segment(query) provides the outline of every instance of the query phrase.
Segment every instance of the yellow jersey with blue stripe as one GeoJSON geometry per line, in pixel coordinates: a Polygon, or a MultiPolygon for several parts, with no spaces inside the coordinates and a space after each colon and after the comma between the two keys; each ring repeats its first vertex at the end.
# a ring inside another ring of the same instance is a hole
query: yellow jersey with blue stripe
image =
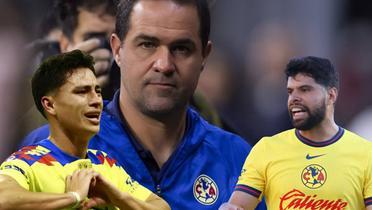
{"type": "MultiPolygon", "coordinates": [[[[115,160],[111,158],[104,152],[96,150],[87,150],[87,159],[80,159],[66,153],[61,150],[49,140],[46,139],[33,146],[27,146],[12,154],[0,167],[0,174],[8,175],[16,180],[21,186],[30,191],[35,192],[65,193],[65,180],[67,175],[71,175],[76,169],[92,168],[101,174],[121,190],[128,193],[137,199],[145,201],[153,193],[135,181],[125,172],[123,168],[117,165],[115,160]]],[[[108,206],[101,209],[116,209],[114,206],[108,206]]]]}
{"type": "Polygon", "coordinates": [[[268,209],[276,210],[299,209],[304,210],[309,209],[320,210],[324,209],[345,210],[362,210],[368,205],[372,205],[372,143],[347,130],[340,127],[336,135],[332,138],[324,142],[318,143],[301,136],[300,132],[296,129],[288,130],[271,137],[264,137],[254,146],[243,167],[242,172],[236,187],[234,191],[243,191],[260,199],[265,196],[268,209]]]}

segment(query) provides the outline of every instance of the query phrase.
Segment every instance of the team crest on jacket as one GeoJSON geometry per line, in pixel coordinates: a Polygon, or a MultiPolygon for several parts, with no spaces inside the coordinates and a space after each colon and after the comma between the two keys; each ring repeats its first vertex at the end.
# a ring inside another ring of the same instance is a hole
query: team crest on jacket
{"type": "Polygon", "coordinates": [[[206,175],[202,174],[195,181],[193,186],[193,190],[194,196],[199,203],[206,205],[212,205],[217,200],[219,193],[218,188],[216,183],[213,179],[206,175]]]}
{"type": "Polygon", "coordinates": [[[301,176],[302,181],[305,186],[311,189],[316,189],[324,185],[325,181],[326,183],[327,175],[326,170],[321,166],[316,164],[312,164],[303,169],[301,176]]]}

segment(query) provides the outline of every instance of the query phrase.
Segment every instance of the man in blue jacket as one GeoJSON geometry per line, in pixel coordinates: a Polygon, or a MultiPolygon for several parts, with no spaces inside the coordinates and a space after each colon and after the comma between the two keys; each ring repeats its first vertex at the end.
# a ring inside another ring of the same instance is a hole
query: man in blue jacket
{"type": "MultiPolygon", "coordinates": [[[[126,0],[119,2],[115,33],[111,37],[111,46],[114,58],[121,70],[121,85],[113,100],[105,105],[99,133],[90,142],[90,147],[105,151],[118,160],[128,173],[134,179],[166,200],[173,210],[202,209],[216,209],[230,197],[245,159],[251,148],[243,139],[209,124],[187,105],[197,85],[198,80],[212,47],[209,37],[210,27],[210,19],[208,6],[206,0],[126,0]]],[[[46,126],[29,135],[28,143],[49,134],[46,126]]]]}

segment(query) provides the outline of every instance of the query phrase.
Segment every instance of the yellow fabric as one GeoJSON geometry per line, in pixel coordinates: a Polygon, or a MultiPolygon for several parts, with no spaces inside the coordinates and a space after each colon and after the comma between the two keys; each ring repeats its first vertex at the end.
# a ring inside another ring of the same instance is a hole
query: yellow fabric
{"type": "Polygon", "coordinates": [[[295,134],[295,130],[293,129],[278,134],[271,137],[264,137],[254,146],[245,163],[236,189],[249,193],[247,189],[255,189],[261,192],[260,199],[264,194],[266,201],[269,210],[296,209],[339,209],[358,210],[365,209],[364,199],[372,198],[372,143],[363,139],[355,134],[346,130],[340,139],[329,145],[321,147],[310,146],[299,140],[295,134]]]}
{"type": "MultiPolygon", "coordinates": [[[[128,193],[138,199],[144,201],[153,193],[134,180],[119,166],[114,163],[115,161],[102,152],[95,150],[88,150],[88,157],[91,159],[77,159],[69,163],[69,159],[74,159],[74,157],[69,156],[61,151],[55,152],[40,145],[33,148],[29,148],[14,154],[7,159],[0,167],[0,174],[8,175],[15,179],[21,186],[30,191],[35,192],[65,193],[65,179],[67,175],[71,175],[75,170],[85,168],[92,168],[101,174],[121,190],[128,193]],[[59,160],[63,160],[64,164],[60,164],[59,160]]],[[[115,209],[113,206],[108,209],[115,209]]]]}

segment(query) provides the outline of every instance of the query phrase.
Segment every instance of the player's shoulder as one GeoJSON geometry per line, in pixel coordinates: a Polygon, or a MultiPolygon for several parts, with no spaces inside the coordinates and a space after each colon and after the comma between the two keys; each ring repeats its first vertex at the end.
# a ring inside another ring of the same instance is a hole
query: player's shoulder
{"type": "Polygon", "coordinates": [[[186,138],[191,138],[190,142],[194,142],[194,143],[199,145],[199,147],[209,148],[208,152],[209,151],[213,152],[217,152],[228,155],[232,153],[243,156],[247,155],[251,148],[252,147],[247,143],[248,142],[238,135],[224,130],[216,126],[211,124],[202,118],[195,110],[189,109],[188,111],[189,119],[192,119],[188,122],[191,130],[185,135],[189,136],[186,138]]]}
{"type": "Polygon", "coordinates": [[[344,137],[345,141],[346,141],[353,144],[361,147],[362,148],[366,147],[368,148],[372,148],[372,142],[364,138],[353,132],[346,129],[344,129],[344,137]]]}
{"type": "Polygon", "coordinates": [[[259,142],[266,144],[272,144],[279,143],[283,143],[283,141],[289,140],[294,137],[295,137],[295,129],[290,129],[278,133],[271,136],[265,136],[260,139],[259,142]]]}
{"type": "Polygon", "coordinates": [[[114,135],[121,135],[121,132],[123,132],[122,125],[123,123],[120,118],[116,115],[110,112],[107,108],[103,109],[101,116],[100,125],[100,129],[97,135],[113,136],[114,135]]]}
{"type": "Polygon", "coordinates": [[[212,126],[211,130],[208,131],[209,135],[205,138],[204,143],[210,150],[213,153],[217,153],[221,155],[214,155],[215,158],[219,157],[229,164],[243,164],[245,159],[253,147],[249,143],[238,135],[223,130],[217,127],[212,126]]]}
{"type": "Polygon", "coordinates": [[[205,121],[201,123],[204,124],[205,129],[206,131],[205,135],[205,139],[206,143],[218,146],[226,147],[227,146],[235,147],[239,147],[250,150],[251,148],[247,141],[240,136],[236,134],[224,130],[205,121]]]}
{"type": "Polygon", "coordinates": [[[30,166],[37,162],[39,162],[47,164],[55,160],[53,156],[51,154],[51,150],[39,144],[34,144],[36,145],[32,145],[23,147],[9,156],[6,160],[5,162],[9,162],[14,161],[16,162],[21,161],[26,163],[30,166]]]}
{"type": "Polygon", "coordinates": [[[296,138],[294,132],[295,134],[295,129],[290,129],[278,133],[271,136],[265,136],[260,139],[254,146],[252,150],[261,153],[270,154],[271,156],[272,151],[276,151],[279,149],[277,148],[285,149],[294,142],[293,139],[296,138]]]}
{"type": "Polygon", "coordinates": [[[193,125],[195,134],[199,134],[204,137],[207,141],[211,141],[216,144],[221,143],[228,141],[229,143],[236,144],[246,144],[246,140],[243,139],[243,138],[236,134],[232,133],[212,124],[207,121],[203,118],[194,110],[190,109],[189,111],[191,116],[191,122],[193,125]]]}

